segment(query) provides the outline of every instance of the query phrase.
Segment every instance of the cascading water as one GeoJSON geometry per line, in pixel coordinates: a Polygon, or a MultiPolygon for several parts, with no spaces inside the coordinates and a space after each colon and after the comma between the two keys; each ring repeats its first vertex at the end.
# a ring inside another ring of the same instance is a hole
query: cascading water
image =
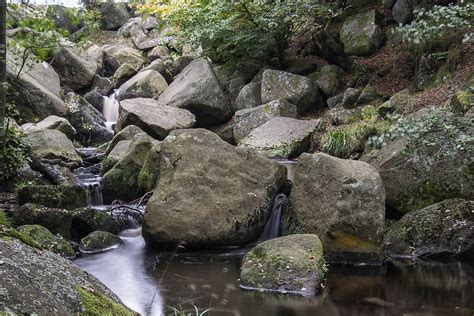
{"type": "Polygon", "coordinates": [[[284,194],[280,194],[275,197],[273,204],[272,212],[270,217],[266,224],[262,233],[260,237],[257,242],[257,244],[279,237],[281,215],[282,209],[286,206],[288,202],[288,198],[284,194]]]}
{"type": "Polygon", "coordinates": [[[99,206],[103,205],[103,201],[101,183],[102,178],[100,175],[102,167],[101,163],[95,161],[102,158],[98,156],[95,148],[82,148],[77,150],[77,151],[82,158],[85,164],[85,167],[81,167],[74,170],[79,186],[84,187],[87,191],[87,202],[88,206],[99,206]]]}
{"type": "Polygon", "coordinates": [[[115,89],[111,96],[107,97],[104,96],[103,103],[103,115],[106,120],[105,124],[107,129],[113,131],[114,128],[113,128],[116,123],[118,119],[119,113],[119,105],[120,91],[119,89],[115,89]]]}

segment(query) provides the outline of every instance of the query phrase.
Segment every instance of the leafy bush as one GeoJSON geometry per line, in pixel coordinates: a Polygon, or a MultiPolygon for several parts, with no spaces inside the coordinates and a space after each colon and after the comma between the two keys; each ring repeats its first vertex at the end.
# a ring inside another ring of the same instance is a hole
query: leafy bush
{"type": "Polygon", "coordinates": [[[5,128],[4,134],[0,136],[0,181],[5,181],[10,179],[15,176],[18,169],[27,161],[26,150],[26,144],[24,140],[24,135],[23,131],[16,128],[12,126],[10,128],[8,125],[6,130],[5,128]]]}

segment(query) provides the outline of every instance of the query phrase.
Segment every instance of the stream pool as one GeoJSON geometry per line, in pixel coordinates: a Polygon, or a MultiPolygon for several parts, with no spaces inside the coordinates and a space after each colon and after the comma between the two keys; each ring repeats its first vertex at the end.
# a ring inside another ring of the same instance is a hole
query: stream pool
{"type": "Polygon", "coordinates": [[[119,248],[102,253],[78,258],[75,263],[83,269],[95,276],[117,294],[126,305],[143,315],[174,315],[169,306],[182,308],[191,312],[196,305],[202,311],[212,308],[206,315],[279,316],[350,315],[470,315],[474,315],[474,264],[454,261],[443,263],[389,263],[382,267],[345,267],[331,266],[324,292],[319,296],[310,299],[290,296],[282,296],[243,291],[238,286],[240,255],[200,253],[187,254],[183,253],[175,255],[146,248],[141,232],[137,229],[123,232],[121,236],[124,242],[119,248]]]}

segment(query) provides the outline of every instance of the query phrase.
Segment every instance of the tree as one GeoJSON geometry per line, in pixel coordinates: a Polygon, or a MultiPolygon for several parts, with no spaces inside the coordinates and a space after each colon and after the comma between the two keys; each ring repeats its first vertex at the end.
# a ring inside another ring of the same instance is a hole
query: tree
{"type": "Polygon", "coordinates": [[[0,0],[0,134],[4,136],[5,122],[6,96],[7,85],[6,62],[6,17],[7,5],[6,0],[0,0]]]}

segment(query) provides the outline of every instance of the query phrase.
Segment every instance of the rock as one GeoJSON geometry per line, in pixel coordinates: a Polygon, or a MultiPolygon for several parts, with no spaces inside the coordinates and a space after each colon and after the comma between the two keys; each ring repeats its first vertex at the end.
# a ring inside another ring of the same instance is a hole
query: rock
{"type": "Polygon", "coordinates": [[[79,95],[74,93],[69,93],[66,97],[66,101],[69,107],[68,116],[70,122],[75,127],[77,132],[76,139],[80,141],[85,146],[96,146],[105,143],[113,138],[113,133],[105,127],[105,119],[101,113],[83,98],[79,95]]]}
{"type": "Polygon", "coordinates": [[[195,58],[188,56],[180,56],[175,60],[171,61],[172,63],[172,67],[171,67],[173,75],[176,76],[180,74],[191,62],[195,60],[195,58]]]}
{"type": "Polygon", "coordinates": [[[384,34],[377,22],[378,18],[378,13],[374,10],[366,12],[349,17],[344,23],[341,29],[340,34],[341,41],[344,45],[345,52],[349,55],[364,56],[371,55],[377,51],[382,45],[384,41],[384,34]]]}
{"type": "Polygon", "coordinates": [[[302,57],[293,58],[289,61],[288,66],[286,70],[287,72],[295,74],[304,76],[308,75],[317,70],[318,66],[317,62],[311,57],[313,56],[307,56],[309,57],[305,57],[301,58],[302,57]]]}
{"type": "Polygon", "coordinates": [[[104,96],[100,94],[101,93],[95,91],[91,91],[91,92],[86,93],[83,97],[86,101],[92,105],[99,113],[102,113],[103,109],[104,100],[104,96]]]}
{"type": "Polygon", "coordinates": [[[309,146],[311,137],[315,131],[319,124],[319,120],[298,120],[293,118],[281,117],[277,117],[270,120],[263,125],[253,130],[248,137],[244,139],[239,143],[239,147],[250,148],[267,157],[285,159],[295,157],[307,150],[309,146]]]}
{"type": "Polygon", "coordinates": [[[341,80],[340,76],[342,71],[336,66],[332,65],[324,66],[318,71],[309,75],[308,78],[312,80],[319,88],[325,95],[327,97],[334,96],[337,92],[341,85],[341,80]]]}
{"type": "Polygon", "coordinates": [[[121,159],[125,156],[130,146],[131,142],[131,140],[122,140],[117,143],[104,160],[102,164],[103,164],[103,171],[104,173],[108,171],[121,159]]]}
{"type": "Polygon", "coordinates": [[[88,254],[92,254],[109,250],[117,248],[118,246],[124,242],[117,236],[108,232],[100,231],[95,231],[88,235],[82,239],[79,245],[79,249],[81,253],[88,254]]]}
{"type": "Polygon", "coordinates": [[[59,75],[51,65],[45,62],[40,63],[34,63],[29,67],[32,67],[24,72],[23,71],[21,76],[27,74],[34,78],[38,82],[55,94],[56,96],[60,97],[61,91],[61,81],[59,75]]]}
{"type": "Polygon", "coordinates": [[[447,112],[419,111],[411,119],[412,125],[419,129],[420,124],[425,126],[434,122],[441,128],[429,127],[429,133],[421,133],[410,138],[404,137],[395,139],[387,144],[381,149],[361,158],[370,163],[378,169],[383,179],[387,195],[387,204],[393,208],[403,213],[414,211],[447,199],[458,198],[474,200],[474,178],[472,174],[472,158],[474,154],[474,147],[468,135],[472,135],[474,129],[472,120],[456,116],[447,112]]]}
{"type": "Polygon", "coordinates": [[[387,117],[387,114],[396,113],[403,113],[405,109],[409,106],[412,96],[409,91],[405,89],[395,94],[387,101],[380,105],[377,110],[379,114],[383,117],[387,117]]]}
{"type": "Polygon", "coordinates": [[[356,107],[357,106],[357,102],[361,94],[361,90],[354,88],[348,88],[344,93],[342,102],[342,106],[347,109],[352,109],[356,107]]]}
{"type": "Polygon", "coordinates": [[[72,19],[72,15],[70,15],[65,6],[57,5],[49,5],[47,11],[47,16],[53,20],[54,24],[57,29],[62,29],[66,30],[71,34],[76,32],[79,28],[77,24],[72,19]]]}
{"type": "Polygon", "coordinates": [[[149,65],[145,67],[141,70],[141,72],[149,70],[153,70],[161,74],[165,79],[167,83],[171,83],[173,80],[173,75],[171,72],[162,60],[158,59],[156,60],[155,60],[149,65]]]}
{"type": "Polygon", "coordinates": [[[138,179],[138,183],[139,187],[144,189],[144,191],[149,192],[156,188],[157,182],[159,175],[159,168],[161,148],[161,144],[155,144],[152,148],[148,154],[144,164],[139,174],[138,179]]]}
{"type": "Polygon", "coordinates": [[[118,70],[121,65],[127,64],[137,71],[142,67],[145,62],[145,58],[144,58],[139,50],[130,47],[126,47],[120,46],[114,45],[116,46],[107,47],[105,50],[106,55],[105,59],[106,75],[110,76],[114,74],[118,70]]]}
{"type": "Polygon", "coordinates": [[[242,264],[240,278],[240,287],[244,289],[261,291],[274,292],[282,294],[293,294],[307,296],[313,296],[324,288],[323,284],[327,270],[323,253],[323,247],[320,240],[317,235],[303,234],[301,235],[294,235],[277,238],[260,244],[250,251],[244,258],[242,264]]]}
{"type": "Polygon", "coordinates": [[[127,81],[119,87],[120,93],[120,98],[121,100],[137,98],[157,98],[165,91],[168,86],[167,82],[164,78],[159,72],[152,70],[146,70],[139,73],[127,81]]]}
{"type": "Polygon", "coordinates": [[[59,208],[50,208],[35,204],[28,203],[19,207],[13,214],[13,223],[18,226],[36,224],[44,227],[54,234],[59,234],[69,240],[72,217],[71,213],[65,209],[59,208]]]}
{"type": "Polygon", "coordinates": [[[30,147],[31,152],[41,159],[50,159],[52,160],[59,159],[65,162],[73,162],[80,166],[82,162],[80,157],[77,153],[72,142],[68,139],[66,135],[59,131],[50,129],[31,130],[26,136],[26,141],[30,147]]]}
{"type": "Polygon", "coordinates": [[[223,140],[232,145],[236,145],[236,143],[234,137],[233,131],[235,124],[235,120],[233,119],[231,120],[225,124],[209,129],[211,131],[216,134],[223,140]]]}
{"type": "Polygon", "coordinates": [[[474,88],[468,89],[458,91],[455,95],[451,97],[451,99],[447,101],[446,106],[450,111],[458,114],[463,115],[469,111],[474,105],[474,88]]]}
{"type": "Polygon", "coordinates": [[[62,85],[67,86],[74,91],[77,91],[91,86],[95,76],[99,70],[96,62],[87,56],[79,56],[71,47],[62,46],[59,51],[55,56],[52,62],[52,65],[59,75],[61,80],[62,85]]]}
{"type": "Polygon", "coordinates": [[[105,203],[109,203],[117,199],[129,202],[139,197],[144,194],[143,189],[138,186],[138,176],[150,150],[158,142],[145,133],[141,133],[134,136],[127,152],[122,159],[117,162],[114,167],[105,174],[102,181],[103,187],[103,198],[105,203]]]}
{"type": "Polygon", "coordinates": [[[364,105],[367,105],[375,101],[380,98],[381,98],[381,96],[372,85],[368,84],[361,92],[355,104],[356,107],[364,105]]]}
{"type": "Polygon", "coordinates": [[[414,9],[411,2],[407,0],[397,0],[393,6],[392,9],[392,15],[395,20],[398,24],[402,24],[402,25],[410,23],[413,19],[414,17],[413,13],[413,9],[414,9]]]}
{"type": "Polygon", "coordinates": [[[72,262],[48,251],[39,251],[26,245],[15,239],[6,240],[0,237],[0,252],[2,256],[2,299],[0,303],[0,310],[17,315],[29,314],[46,315],[106,315],[106,314],[131,316],[136,314],[127,309],[111,291],[91,275],[83,271],[72,262]]]}
{"type": "Polygon", "coordinates": [[[138,70],[128,64],[123,64],[116,70],[112,77],[113,87],[119,87],[122,85],[138,73],[138,70]]]}
{"type": "Polygon", "coordinates": [[[129,140],[133,139],[134,136],[140,133],[143,133],[143,130],[138,127],[133,125],[129,125],[118,132],[114,137],[108,146],[105,153],[108,155],[120,141],[125,140],[129,140]]]}
{"type": "Polygon", "coordinates": [[[20,206],[26,203],[33,203],[43,205],[47,207],[54,207],[70,209],[74,209],[78,207],[83,207],[87,205],[87,193],[84,188],[64,185],[31,185],[21,188],[18,192],[18,202],[20,206]]]}
{"type": "Polygon", "coordinates": [[[171,59],[171,55],[169,49],[164,45],[157,45],[157,46],[152,49],[152,50],[148,52],[147,57],[151,60],[155,60],[160,59],[164,61],[164,60],[168,60],[171,59]]]}
{"type": "Polygon", "coordinates": [[[209,62],[204,59],[198,59],[189,64],[176,78],[172,84],[163,92],[159,98],[160,103],[170,106],[176,107],[188,110],[193,113],[196,117],[198,124],[216,124],[226,122],[232,115],[229,101],[226,97],[209,62]]]}
{"type": "Polygon", "coordinates": [[[344,93],[342,93],[330,98],[327,100],[327,104],[330,109],[336,108],[337,106],[342,104],[344,96],[344,93]]]}
{"type": "Polygon", "coordinates": [[[173,131],[161,144],[161,151],[159,157],[159,178],[157,188],[147,205],[144,217],[143,234],[147,243],[172,247],[184,241],[189,248],[210,247],[222,245],[246,245],[258,238],[270,214],[270,208],[273,199],[286,180],[286,171],[284,167],[254,153],[233,146],[221,140],[215,133],[202,129],[173,131]]]}
{"type": "Polygon", "coordinates": [[[39,248],[46,250],[51,251],[60,255],[67,258],[71,258],[75,257],[75,253],[71,245],[62,237],[58,235],[54,235],[46,228],[42,226],[38,225],[24,225],[17,228],[17,231],[24,236],[28,237],[36,243],[39,248]]]}
{"type": "Polygon", "coordinates": [[[91,233],[95,231],[105,231],[110,233],[117,234],[121,231],[122,226],[120,224],[108,211],[104,210],[99,210],[90,206],[85,208],[78,208],[72,212],[72,221],[71,232],[72,236],[75,240],[79,240],[83,238],[91,233]]]}
{"type": "Polygon", "coordinates": [[[385,211],[385,195],[383,182],[377,170],[368,164],[363,162],[336,158],[322,153],[312,154],[304,154],[299,157],[290,200],[290,212],[284,215],[282,229],[284,235],[295,233],[307,233],[316,234],[320,237],[323,244],[327,260],[341,263],[360,262],[378,264],[382,264],[381,245],[384,231],[385,211]]]}
{"type": "Polygon", "coordinates": [[[159,139],[164,139],[172,130],[179,129],[192,128],[195,124],[196,121],[195,116],[188,111],[183,109],[163,105],[157,101],[151,99],[137,98],[120,102],[120,115],[117,124],[117,129],[120,130],[124,127],[130,125],[136,125],[153,137],[159,139]]]}
{"type": "Polygon", "coordinates": [[[130,30],[130,36],[134,44],[138,49],[143,50],[149,50],[159,45],[163,44],[163,40],[167,33],[167,29],[159,29],[159,23],[155,17],[150,16],[145,19],[139,17],[136,21],[135,25],[132,26],[130,30]]]}
{"type": "Polygon", "coordinates": [[[426,259],[431,259],[457,257],[474,258],[474,202],[461,199],[450,199],[404,215],[402,219],[392,225],[385,238],[385,250],[392,258],[405,258],[410,257],[426,259]]]}
{"type": "Polygon", "coordinates": [[[71,125],[67,119],[60,117],[52,115],[39,122],[35,124],[28,124],[22,125],[22,129],[28,133],[32,131],[44,129],[52,129],[57,130],[65,134],[70,140],[74,140],[74,138],[76,131],[72,125],[71,125]]]}
{"type": "Polygon", "coordinates": [[[384,8],[389,9],[391,9],[395,3],[397,1],[395,0],[382,0],[382,5],[383,3],[384,8]]]}
{"type": "Polygon", "coordinates": [[[93,84],[92,85],[91,92],[96,92],[102,96],[107,96],[110,94],[114,87],[114,82],[109,78],[96,75],[94,78],[93,84]]]}
{"type": "Polygon", "coordinates": [[[250,83],[246,85],[242,88],[234,102],[233,109],[237,111],[244,109],[249,109],[257,106],[262,104],[261,93],[261,82],[259,83],[250,83]]]}
{"type": "Polygon", "coordinates": [[[266,69],[263,73],[261,92],[262,94],[262,102],[267,103],[274,100],[281,99],[285,100],[297,106],[298,110],[298,113],[302,113],[312,108],[314,109],[323,105],[321,97],[317,88],[316,88],[311,80],[305,77],[277,70],[266,69]]]}
{"type": "Polygon", "coordinates": [[[123,25],[132,17],[127,7],[127,3],[121,2],[115,2],[109,1],[101,4],[100,11],[102,19],[102,27],[106,30],[117,30],[123,25]]]}
{"type": "Polygon", "coordinates": [[[238,111],[235,115],[236,119],[236,123],[233,130],[234,139],[238,143],[242,141],[246,137],[255,129],[266,123],[266,122],[275,117],[287,117],[296,118],[297,114],[297,108],[292,104],[284,100],[277,100],[267,103],[267,104],[252,108],[238,111]]]}

